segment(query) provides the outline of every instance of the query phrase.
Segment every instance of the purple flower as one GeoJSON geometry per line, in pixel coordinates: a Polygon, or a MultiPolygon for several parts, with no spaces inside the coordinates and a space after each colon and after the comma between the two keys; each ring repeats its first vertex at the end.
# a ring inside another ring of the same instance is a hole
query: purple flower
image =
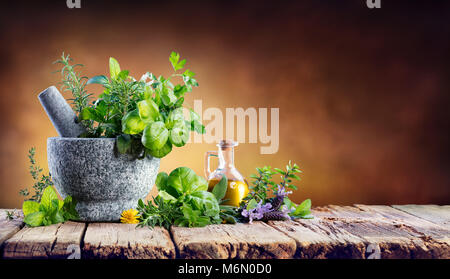
{"type": "Polygon", "coordinates": [[[284,186],[276,185],[278,186],[278,190],[276,195],[279,196],[283,197],[283,198],[287,196],[293,192],[291,191],[286,191],[286,190],[284,186]]]}
{"type": "Polygon", "coordinates": [[[269,203],[262,205],[262,201],[260,201],[255,208],[249,210],[245,209],[241,212],[241,215],[249,219],[249,223],[252,223],[253,220],[259,220],[263,218],[264,214],[264,213],[272,211],[272,205],[269,203]]]}
{"type": "Polygon", "coordinates": [[[281,209],[281,211],[283,214],[283,215],[286,219],[290,219],[289,213],[290,213],[293,211],[291,210],[286,206],[284,204],[281,209]]]}

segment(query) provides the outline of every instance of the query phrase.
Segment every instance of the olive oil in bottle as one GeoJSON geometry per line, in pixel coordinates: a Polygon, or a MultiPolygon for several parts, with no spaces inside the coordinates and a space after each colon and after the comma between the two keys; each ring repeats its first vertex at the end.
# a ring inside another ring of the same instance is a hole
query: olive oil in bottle
{"type": "Polygon", "coordinates": [[[226,140],[222,140],[218,145],[218,151],[210,151],[206,152],[206,158],[205,171],[208,182],[208,191],[212,191],[214,187],[221,179],[224,174],[228,181],[227,186],[227,191],[223,200],[225,200],[223,204],[227,205],[238,206],[247,195],[249,191],[248,184],[244,178],[239,172],[234,165],[234,147],[238,145],[237,142],[226,140]],[[219,158],[219,164],[217,169],[211,172],[210,169],[210,159],[211,155],[219,158]]]}

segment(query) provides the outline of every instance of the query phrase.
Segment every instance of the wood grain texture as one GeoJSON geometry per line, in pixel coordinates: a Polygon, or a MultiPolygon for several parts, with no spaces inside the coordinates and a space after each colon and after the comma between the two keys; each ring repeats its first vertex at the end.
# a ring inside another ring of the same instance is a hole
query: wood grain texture
{"type": "Polygon", "coordinates": [[[8,239],[14,235],[16,233],[23,227],[23,216],[21,210],[9,209],[1,209],[0,212],[0,247],[2,247],[3,243],[8,239]],[[20,217],[9,220],[5,217],[7,217],[7,212],[9,211],[19,215],[20,217]]]}
{"type": "Polygon", "coordinates": [[[360,259],[377,258],[439,258],[450,259],[450,206],[422,205],[389,206],[379,205],[358,205],[352,206],[339,206],[333,205],[313,208],[312,212],[315,218],[306,220],[258,222],[252,224],[212,225],[201,228],[190,228],[172,227],[170,232],[162,228],[138,228],[133,224],[107,223],[94,223],[90,224],[71,222],[44,227],[31,228],[23,226],[21,218],[7,222],[5,211],[0,209],[0,238],[2,245],[1,255],[6,258],[128,258],[132,259],[169,258],[227,259],[240,258],[254,259],[261,258],[356,258],[360,259]]]}
{"type": "Polygon", "coordinates": [[[67,258],[75,254],[75,258],[80,257],[80,246],[83,234],[86,226],[84,223],[70,222],[59,224],[49,226],[37,227],[25,227],[9,239],[4,243],[3,256],[5,258],[67,258]]]}
{"type": "Polygon", "coordinates": [[[142,259],[171,258],[175,258],[176,254],[175,247],[167,230],[163,228],[157,227],[153,229],[145,228],[137,228],[135,224],[105,223],[92,223],[88,225],[84,239],[83,253],[82,254],[83,258],[99,258],[103,259],[114,258],[142,259]]]}
{"type": "Polygon", "coordinates": [[[441,206],[435,205],[393,205],[393,207],[397,209],[426,220],[447,228],[450,229],[450,205],[441,206]]]}
{"type": "Polygon", "coordinates": [[[237,224],[211,225],[201,228],[192,228],[172,227],[171,232],[181,258],[220,259],[243,258],[250,259],[273,258],[291,258],[294,254],[296,250],[296,244],[294,240],[285,235],[268,225],[262,222],[253,222],[253,224],[237,224]]]}

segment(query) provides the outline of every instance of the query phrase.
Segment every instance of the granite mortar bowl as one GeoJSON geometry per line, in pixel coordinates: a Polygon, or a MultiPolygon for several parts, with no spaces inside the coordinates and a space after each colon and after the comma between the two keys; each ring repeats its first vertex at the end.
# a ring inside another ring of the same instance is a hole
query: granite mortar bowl
{"type": "Polygon", "coordinates": [[[76,199],[78,203],[76,208],[82,221],[97,222],[102,221],[118,221],[123,211],[137,206],[138,200],[147,196],[154,184],[160,165],[160,159],[156,158],[134,159],[131,155],[118,153],[115,146],[115,138],[73,138],[53,137],[47,139],[47,150],[49,170],[56,189],[64,199],[68,194],[76,199]]]}

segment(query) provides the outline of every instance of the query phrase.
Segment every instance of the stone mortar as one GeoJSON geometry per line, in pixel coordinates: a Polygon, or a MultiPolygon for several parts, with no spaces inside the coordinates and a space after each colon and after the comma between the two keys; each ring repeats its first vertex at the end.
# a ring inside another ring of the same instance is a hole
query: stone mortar
{"type": "Polygon", "coordinates": [[[128,154],[120,154],[116,151],[114,138],[64,138],[54,137],[47,140],[48,165],[55,187],[64,199],[68,194],[78,201],[77,210],[82,221],[118,221],[123,210],[135,208],[139,199],[147,196],[154,184],[160,165],[160,159],[156,158],[134,159],[128,154]]]}

